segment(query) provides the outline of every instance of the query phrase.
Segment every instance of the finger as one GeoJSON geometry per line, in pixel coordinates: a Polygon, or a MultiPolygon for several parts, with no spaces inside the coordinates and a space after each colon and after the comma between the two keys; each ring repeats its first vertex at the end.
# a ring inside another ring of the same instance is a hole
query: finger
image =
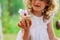
{"type": "Polygon", "coordinates": [[[24,27],[25,29],[26,27],[25,18],[24,20],[23,18],[22,23],[24,27]]]}
{"type": "Polygon", "coordinates": [[[26,24],[25,20],[26,18],[22,16],[20,21],[22,21],[22,23],[24,26],[25,29],[27,27],[26,24]]]}
{"type": "Polygon", "coordinates": [[[26,24],[29,29],[29,22],[30,21],[26,20],[26,24]]]}
{"type": "Polygon", "coordinates": [[[23,28],[23,25],[20,23],[18,23],[18,26],[21,28],[23,28]]]}
{"type": "Polygon", "coordinates": [[[30,19],[29,26],[33,25],[32,24],[32,21],[30,19]]]}
{"type": "Polygon", "coordinates": [[[30,21],[32,20],[28,17],[26,17],[25,21],[26,19],[26,26],[29,27],[30,27],[31,23],[30,21]]]}
{"type": "Polygon", "coordinates": [[[31,26],[32,22],[30,18],[25,19],[29,22],[29,28],[31,26]]]}
{"type": "Polygon", "coordinates": [[[18,22],[18,26],[20,27],[21,26],[18,22]]]}
{"type": "Polygon", "coordinates": [[[23,18],[22,22],[24,26],[25,29],[26,27],[25,18],[24,20],[23,18]]]}
{"type": "Polygon", "coordinates": [[[29,24],[30,19],[31,21],[30,17],[26,16],[24,18],[22,15],[21,20],[25,28],[29,27],[30,25],[29,24]]]}

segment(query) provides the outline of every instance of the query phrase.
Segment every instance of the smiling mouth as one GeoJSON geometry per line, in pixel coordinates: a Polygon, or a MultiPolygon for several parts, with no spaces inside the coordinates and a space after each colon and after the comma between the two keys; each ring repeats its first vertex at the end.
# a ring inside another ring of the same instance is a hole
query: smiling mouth
{"type": "Polygon", "coordinates": [[[35,5],[33,6],[37,7],[39,7],[41,6],[35,5]]]}

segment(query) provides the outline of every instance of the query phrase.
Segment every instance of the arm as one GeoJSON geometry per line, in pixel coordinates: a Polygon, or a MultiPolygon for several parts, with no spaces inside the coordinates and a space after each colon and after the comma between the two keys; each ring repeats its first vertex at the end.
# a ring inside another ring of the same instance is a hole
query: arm
{"type": "Polygon", "coordinates": [[[48,25],[47,29],[50,40],[56,40],[54,34],[52,27],[52,20],[48,23],[47,27],[48,25]]]}
{"type": "Polygon", "coordinates": [[[31,21],[30,16],[21,16],[20,21],[18,24],[18,25],[22,30],[22,40],[30,40],[30,31],[29,33],[31,25],[31,21]]]}
{"type": "Polygon", "coordinates": [[[22,36],[23,40],[30,40],[29,29],[27,30],[23,30],[23,35],[22,36]]]}

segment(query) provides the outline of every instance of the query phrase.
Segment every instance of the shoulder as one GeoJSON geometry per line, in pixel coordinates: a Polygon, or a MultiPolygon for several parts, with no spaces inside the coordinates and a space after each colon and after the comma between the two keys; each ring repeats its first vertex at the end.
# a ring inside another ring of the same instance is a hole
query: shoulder
{"type": "Polygon", "coordinates": [[[52,22],[54,17],[55,17],[55,13],[52,13],[50,17],[47,21],[47,23],[48,23],[52,22]]]}

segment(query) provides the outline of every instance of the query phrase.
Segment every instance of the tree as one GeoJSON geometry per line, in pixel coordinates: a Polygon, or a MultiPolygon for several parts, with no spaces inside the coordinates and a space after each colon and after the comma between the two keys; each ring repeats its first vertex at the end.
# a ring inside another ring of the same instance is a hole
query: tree
{"type": "Polygon", "coordinates": [[[10,0],[8,0],[8,11],[10,14],[10,0]]]}

